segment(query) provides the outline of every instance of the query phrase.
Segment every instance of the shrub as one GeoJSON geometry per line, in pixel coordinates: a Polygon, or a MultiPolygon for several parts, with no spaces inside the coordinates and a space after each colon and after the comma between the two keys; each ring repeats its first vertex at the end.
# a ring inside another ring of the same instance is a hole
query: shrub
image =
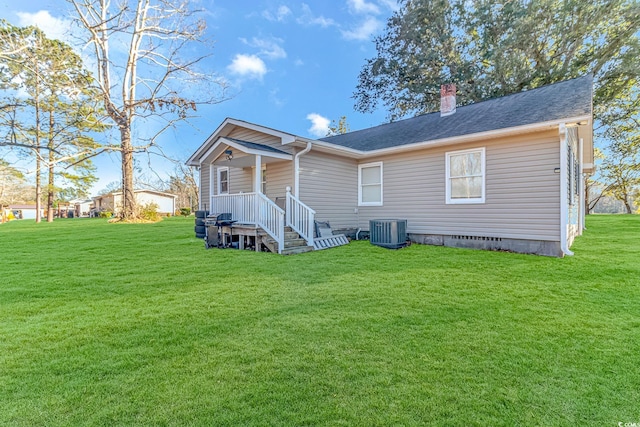
{"type": "Polygon", "coordinates": [[[139,207],[139,212],[138,217],[145,220],[152,221],[157,221],[161,220],[161,216],[158,212],[159,205],[155,203],[151,202],[146,204],[139,207]]]}
{"type": "Polygon", "coordinates": [[[101,211],[99,215],[101,219],[102,218],[111,218],[113,216],[113,212],[109,211],[101,211]]]}
{"type": "Polygon", "coordinates": [[[184,207],[179,209],[180,213],[180,215],[185,216],[189,216],[191,213],[191,208],[189,207],[184,207]]]}

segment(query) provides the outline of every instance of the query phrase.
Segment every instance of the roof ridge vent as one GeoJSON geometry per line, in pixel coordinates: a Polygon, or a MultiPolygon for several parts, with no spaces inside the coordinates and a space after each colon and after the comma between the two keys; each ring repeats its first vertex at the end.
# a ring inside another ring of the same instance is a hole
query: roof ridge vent
{"type": "Polygon", "coordinates": [[[456,85],[452,83],[441,85],[440,93],[441,95],[441,107],[440,116],[443,117],[451,115],[456,112],[456,85]]]}

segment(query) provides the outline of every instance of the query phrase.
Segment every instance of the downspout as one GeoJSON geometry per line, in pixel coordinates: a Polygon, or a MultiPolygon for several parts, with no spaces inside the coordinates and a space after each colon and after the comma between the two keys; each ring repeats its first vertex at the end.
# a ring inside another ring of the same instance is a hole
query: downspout
{"type": "Polygon", "coordinates": [[[559,126],[560,144],[560,244],[563,254],[571,256],[575,254],[568,247],[567,231],[568,225],[568,190],[567,186],[568,178],[568,169],[567,158],[568,154],[567,145],[567,131],[565,123],[561,123],[559,126]]]}
{"type": "Polygon", "coordinates": [[[305,149],[297,153],[294,158],[294,194],[298,199],[300,198],[299,191],[299,175],[300,169],[299,164],[299,160],[302,155],[307,154],[311,150],[312,146],[312,142],[308,141],[305,149]]]}

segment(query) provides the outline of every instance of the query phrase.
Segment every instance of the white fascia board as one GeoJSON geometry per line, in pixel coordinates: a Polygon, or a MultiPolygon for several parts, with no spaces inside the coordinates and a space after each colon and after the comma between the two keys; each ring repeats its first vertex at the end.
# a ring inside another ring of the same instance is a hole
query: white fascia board
{"type": "Polygon", "coordinates": [[[142,190],[134,190],[134,193],[146,193],[153,194],[166,197],[176,198],[178,196],[173,194],[172,194],[154,190],[140,189],[142,190]]]}
{"type": "Polygon", "coordinates": [[[311,140],[314,148],[321,148],[318,151],[326,152],[334,154],[338,154],[344,156],[358,158],[364,157],[368,153],[363,151],[349,148],[319,140],[311,140]]]}
{"type": "Polygon", "coordinates": [[[283,146],[294,142],[299,138],[294,135],[256,124],[232,118],[226,118],[195,152],[185,163],[189,166],[201,166],[201,159],[208,157],[202,153],[210,153],[209,146],[219,137],[226,137],[230,132],[230,128],[237,126],[274,136],[280,139],[283,146]]]}
{"type": "Polygon", "coordinates": [[[229,121],[235,119],[226,118],[216,129],[209,137],[205,139],[204,143],[187,159],[186,164],[189,166],[200,166],[203,158],[207,157],[210,152],[209,147],[210,143],[223,133],[224,128],[229,125],[229,121]],[[204,152],[206,152],[205,155],[200,155],[204,152]]]}
{"type": "Polygon", "coordinates": [[[528,125],[519,126],[453,137],[410,144],[403,146],[392,147],[364,152],[365,157],[369,157],[381,155],[415,150],[423,148],[427,148],[459,144],[508,136],[533,132],[552,129],[557,127],[562,123],[578,123],[585,120],[591,120],[589,115],[580,117],[536,123],[528,125]]]}
{"type": "Polygon", "coordinates": [[[513,135],[528,133],[556,128],[562,123],[570,123],[591,122],[591,115],[585,115],[561,120],[557,120],[507,128],[459,136],[415,143],[403,145],[368,151],[357,150],[322,141],[313,141],[313,144],[319,147],[325,148],[325,151],[350,157],[361,159],[383,155],[392,154],[428,148],[459,144],[513,135]]]}
{"type": "Polygon", "coordinates": [[[211,155],[221,144],[220,140],[218,140],[202,155],[200,156],[198,164],[199,166],[202,164],[202,160],[205,159],[211,155]]]}
{"type": "Polygon", "coordinates": [[[292,160],[293,156],[289,154],[285,153],[279,153],[266,150],[254,149],[248,148],[244,146],[233,141],[223,137],[218,140],[210,150],[216,150],[214,149],[223,143],[240,151],[250,155],[258,155],[286,160],[292,160]]]}
{"type": "Polygon", "coordinates": [[[240,120],[236,119],[228,118],[227,121],[231,124],[238,126],[270,135],[277,137],[281,139],[281,144],[286,145],[291,143],[295,141],[297,137],[295,135],[280,131],[271,128],[240,120]]]}

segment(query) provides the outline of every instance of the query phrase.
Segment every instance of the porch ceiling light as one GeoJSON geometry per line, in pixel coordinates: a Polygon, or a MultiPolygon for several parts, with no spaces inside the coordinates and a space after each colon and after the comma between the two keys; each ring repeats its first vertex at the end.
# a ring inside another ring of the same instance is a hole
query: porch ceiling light
{"type": "Polygon", "coordinates": [[[225,150],[224,153],[226,155],[226,159],[229,160],[233,159],[233,154],[232,150],[228,149],[229,150],[225,150]]]}

